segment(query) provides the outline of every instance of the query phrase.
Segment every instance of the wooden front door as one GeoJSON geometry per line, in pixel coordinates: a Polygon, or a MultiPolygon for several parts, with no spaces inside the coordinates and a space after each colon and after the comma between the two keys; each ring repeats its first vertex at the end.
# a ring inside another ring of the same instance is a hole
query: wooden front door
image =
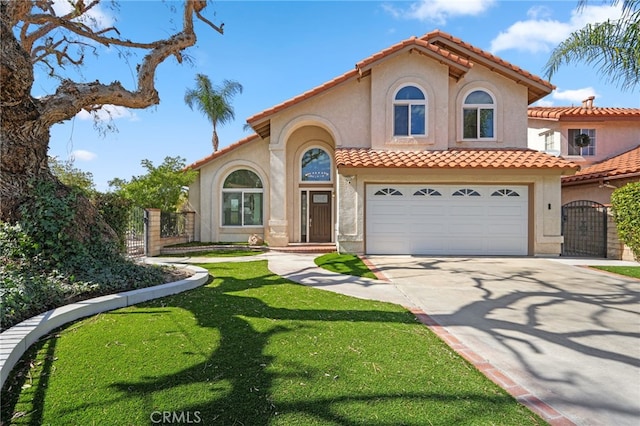
{"type": "Polygon", "coordinates": [[[309,242],[331,242],[331,218],[332,214],[331,199],[331,191],[310,191],[309,214],[309,242]]]}

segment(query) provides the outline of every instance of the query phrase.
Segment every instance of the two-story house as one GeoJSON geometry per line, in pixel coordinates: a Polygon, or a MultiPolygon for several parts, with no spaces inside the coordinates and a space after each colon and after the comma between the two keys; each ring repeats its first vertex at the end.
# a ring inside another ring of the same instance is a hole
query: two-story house
{"type": "Polygon", "coordinates": [[[335,243],[340,252],[379,254],[480,255],[559,255],[561,247],[561,176],[574,174],[578,167],[570,161],[527,147],[527,107],[553,91],[551,83],[442,31],[433,31],[423,36],[406,39],[357,63],[355,68],[311,90],[250,117],[247,121],[256,133],[189,166],[200,173],[189,193],[191,206],[196,212],[196,238],[202,241],[246,241],[251,234],[261,235],[273,247],[297,243],[335,243]]]}

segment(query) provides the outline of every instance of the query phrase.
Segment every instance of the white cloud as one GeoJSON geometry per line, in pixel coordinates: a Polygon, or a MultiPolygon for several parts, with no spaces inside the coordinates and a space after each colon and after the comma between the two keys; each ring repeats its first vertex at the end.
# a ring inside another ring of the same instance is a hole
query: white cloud
{"type": "Polygon", "coordinates": [[[544,99],[542,99],[534,104],[534,106],[546,107],[550,107],[554,105],[553,101],[544,99]]]}
{"type": "Polygon", "coordinates": [[[138,121],[138,116],[126,107],[118,106],[107,104],[109,105],[104,105],[98,110],[91,112],[84,110],[80,111],[77,115],[78,118],[84,120],[91,120],[95,119],[99,121],[106,121],[120,119],[127,119],[130,121],[138,121]]]}
{"type": "Polygon", "coordinates": [[[550,8],[546,6],[538,5],[539,6],[534,6],[530,8],[527,12],[527,16],[532,19],[542,19],[550,17],[552,14],[552,12],[550,8]]]}
{"type": "Polygon", "coordinates": [[[510,49],[524,50],[532,53],[548,51],[565,39],[566,39],[573,29],[569,24],[553,20],[529,20],[515,22],[506,32],[501,32],[491,43],[490,52],[495,53],[510,49]]]}
{"type": "MultiPolygon", "coordinates": [[[[95,29],[101,29],[113,26],[115,21],[114,17],[99,3],[77,19],[95,29]]],[[[52,7],[57,16],[62,16],[72,11],[73,7],[70,0],[54,0],[52,7]]]]}
{"type": "Polygon", "coordinates": [[[490,51],[494,53],[510,49],[514,49],[533,53],[550,51],[568,37],[570,33],[583,27],[589,23],[593,24],[611,19],[618,19],[621,14],[621,5],[616,6],[587,6],[580,11],[574,10],[566,23],[548,18],[549,10],[543,7],[529,8],[528,15],[530,19],[516,22],[505,31],[501,33],[492,41],[490,51]]]}
{"type": "Polygon", "coordinates": [[[91,161],[97,158],[97,154],[94,153],[89,151],[83,150],[75,150],[70,154],[70,159],[74,160],[85,161],[91,161]]]}
{"type": "Polygon", "coordinates": [[[406,8],[399,8],[389,4],[382,5],[384,9],[395,18],[416,19],[422,21],[429,21],[439,25],[444,25],[449,18],[460,16],[477,15],[489,9],[497,0],[420,0],[420,1],[412,3],[406,8]]]}
{"type": "Polygon", "coordinates": [[[572,105],[582,105],[582,101],[586,99],[591,96],[595,96],[597,98],[598,96],[594,88],[591,87],[581,88],[582,89],[568,90],[563,91],[561,90],[554,90],[550,96],[555,100],[562,101],[563,105],[571,104],[572,105]]]}

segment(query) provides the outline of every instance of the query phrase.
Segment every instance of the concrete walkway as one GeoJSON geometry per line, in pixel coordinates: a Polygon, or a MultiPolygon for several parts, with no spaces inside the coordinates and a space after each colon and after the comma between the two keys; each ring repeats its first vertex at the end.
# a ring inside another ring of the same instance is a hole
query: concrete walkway
{"type": "Polygon", "coordinates": [[[386,276],[388,280],[373,280],[332,273],[316,266],[313,260],[319,254],[295,254],[269,252],[255,256],[236,258],[165,258],[160,260],[181,263],[200,263],[267,260],[270,271],[295,282],[321,289],[361,298],[395,303],[406,307],[477,368],[552,425],[640,425],[640,281],[591,270],[583,266],[594,264],[639,265],[631,262],[583,259],[495,258],[435,258],[404,256],[372,256],[368,260],[386,276]]]}

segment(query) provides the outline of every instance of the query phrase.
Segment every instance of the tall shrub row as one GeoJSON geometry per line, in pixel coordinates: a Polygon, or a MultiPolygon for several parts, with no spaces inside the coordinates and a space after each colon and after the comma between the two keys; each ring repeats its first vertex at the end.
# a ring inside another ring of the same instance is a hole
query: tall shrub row
{"type": "Polygon", "coordinates": [[[640,182],[635,182],[626,185],[615,190],[611,197],[614,217],[618,230],[619,236],[622,242],[629,246],[636,259],[640,259],[640,182]]]}

